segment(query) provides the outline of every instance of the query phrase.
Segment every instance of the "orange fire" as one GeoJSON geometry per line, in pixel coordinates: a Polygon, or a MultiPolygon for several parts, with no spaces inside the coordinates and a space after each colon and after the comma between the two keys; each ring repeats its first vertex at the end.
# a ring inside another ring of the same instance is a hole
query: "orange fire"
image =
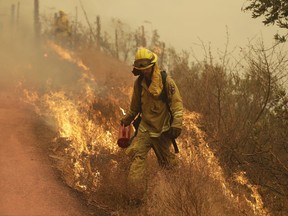
{"type": "MultiPolygon", "coordinates": [[[[83,191],[88,190],[89,186],[85,180],[89,176],[93,176],[93,187],[96,189],[101,179],[101,172],[91,166],[91,158],[101,154],[99,151],[100,147],[112,153],[119,151],[116,142],[117,131],[109,130],[103,126],[102,122],[100,122],[94,120],[103,118],[102,113],[95,110],[94,114],[96,118],[91,118],[87,115],[89,107],[87,104],[91,104],[95,96],[93,89],[88,83],[95,82],[94,77],[86,73],[83,73],[82,92],[78,95],[70,95],[63,91],[52,92],[52,91],[41,96],[35,92],[24,89],[25,101],[35,107],[36,113],[52,121],[59,136],[69,141],[69,145],[65,147],[65,152],[70,155],[71,160],[70,165],[72,166],[74,178],[72,186],[77,189],[83,191]],[[88,78],[90,82],[85,82],[88,78]]],[[[193,159],[195,166],[199,166],[199,170],[204,165],[209,171],[211,177],[217,181],[223,192],[236,206],[239,204],[239,196],[233,193],[230,184],[226,179],[223,171],[216,157],[205,140],[205,133],[198,127],[196,122],[201,118],[200,114],[192,112],[185,111],[184,120],[184,130],[188,132],[193,130],[200,147],[196,149],[193,144],[194,141],[189,134],[179,139],[179,144],[181,155],[181,159],[186,163],[190,163],[193,159]],[[199,158],[194,155],[196,150],[199,158]],[[199,157],[205,158],[204,162],[199,157]]],[[[246,199],[246,201],[251,207],[256,215],[269,215],[265,209],[261,198],[256,187],[251,184],[245,177],[244,173],[240,173],[236,175],[236,181],[252,190],[252,195],[255,199],[255,203],[246,199]]],[[[70,52],[51,42],[47,44],[62,58],[76,65],[85,72],[89,71],[89,68],[83,64],[81,60],[75,60],[70,52]]],[[[117,104],[113,104],[120,108],[124,116],[126,111],[117,104]]],[[[113,161],[113,166],[117,166],[117,162],[113,161]]]]}

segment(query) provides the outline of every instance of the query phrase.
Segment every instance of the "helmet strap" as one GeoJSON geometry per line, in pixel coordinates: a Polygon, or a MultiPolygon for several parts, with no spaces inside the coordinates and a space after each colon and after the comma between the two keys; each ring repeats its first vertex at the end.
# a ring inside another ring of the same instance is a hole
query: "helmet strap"
{"type": "Polygon", "coordinates": [[[135,68],[133,68],[132,72],[134,76],[138,76],[141,75],[141,71],[135,68]]]}

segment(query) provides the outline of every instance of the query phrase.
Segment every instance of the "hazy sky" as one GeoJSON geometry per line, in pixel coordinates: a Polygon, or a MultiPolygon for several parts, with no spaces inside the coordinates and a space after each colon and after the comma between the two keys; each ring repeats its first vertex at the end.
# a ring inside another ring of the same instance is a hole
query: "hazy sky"
{"type": "MultiPolygon", "coordinates": [[[[231,48],[238,46],[242,47],[248,44],[249,41],[255,42],[262,37],[267,46],[271,45],[273,36],[280,28],[270,26],[266,27],[262,24],[261,19],[252,19],[250,11],[245,13],[241,11],[241,7],[246,3],[246,0],[207,0],[203,1],[197,0],[147,0],[143,1],[135,0],[82,0],[85,10],[93,23],[97,14],[101,16],[102,21],[107,21],[113,18],[117,18],[130,25],[133,29],[143,24],[147,30],[157,29],[162,40],[175,48],[188,50],[197,46],[201,41],[206,44],[210,42],[212,47],[224,50],[227,38],[226,31],[228,31],[230,44],[231,48]]],[[[80,0],[40,0],[40,13],[53,13],[60,9],[66,11],[70,16],[74,16],[76,5],[78,8],[79,17],[84,17],[79,4],[80,0]]],[[[21,2],[21,8],[28,8],[30,4],[35,0],[0,0],[0,15],[3,2],[21,2]]]]}

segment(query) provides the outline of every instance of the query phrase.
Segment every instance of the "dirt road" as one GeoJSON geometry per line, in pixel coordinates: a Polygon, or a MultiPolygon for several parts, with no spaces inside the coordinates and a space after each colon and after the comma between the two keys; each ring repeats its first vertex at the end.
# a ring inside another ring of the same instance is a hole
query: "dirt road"
{"type": "Polygon", "coordinates": [[[67,215],[71,216],[110,215],[102,210],[91,206],[87,206],[87,202],[81,197],[84,195],[78,193],[70,188],[61,180],[59,171],[53,167],[53,164],[49,157],[49,143],[53,137],[53,133],[35,113],[28,108],[20,99],[20,95],[15,90],[19,83],[25,83],[29,88],[40,91],[45,91],[46,84],[51,88],[74,87],[81,74],[79,68],[67,61],[62,60],[50,49],[45,46],[40,46],[29,40],[24,37],[20,37],[11,41],[10,37],[0,38],[0,146],[0,216],[59,216],[67,215]]]}
{"type": "Polygon", "coordinates": [[[51,162],[47,153],[51,132],[45,131],[46,128],[40,120],[19,101],[16,94],[11,90],[1,88],[0,95],[0,189],[0,216],[10,215],[29,216],[44,215],[42,216],[74,215],[85,216],[94,214],[92,210],[88,208],[83,200],[73,191],[62,182],[56,170],[52,166],[51,162]]]}

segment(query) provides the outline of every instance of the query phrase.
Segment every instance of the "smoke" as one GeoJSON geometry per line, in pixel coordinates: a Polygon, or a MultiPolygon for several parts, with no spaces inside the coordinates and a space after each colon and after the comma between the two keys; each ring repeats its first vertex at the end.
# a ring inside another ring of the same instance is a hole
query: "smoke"
{"type": "MultiPolygon", "coordinates": [[[[10,86],[24,85],[37,88],[43,90],[48,85],[55,88],[60,88],[66,85],[74,83],[79,79],[79,71],[75,65],[66,62],[59,59],[43,39],[39,37],[35,34],[33,14],[33,5],[29,4],[28,5],[20,4],[19,20],[16,19],[16,14],[14,14],[15,17],[11,20],[12,14],[1,20],[1,24],[2,28],[0,32],[0,66],[1,86],[8,82],[10,86]]],[[[1,7],[3,11],[8,10],[8,7],[1,7]]]]}
{"type": "MultiPolygon", "coordinates": [[[[100,174],[109,184],[102,185],[104,195],[111,199],[115,194],[109,194],[107,188],[118,189],[121,199],[122,188],[118,181],[123,175],[118,167],[122,165],[123,159],[115,155],[115,132],[114,127],[119,119],[120,107],[128,108],[124,106],[131,90],[133,77],[128,66],[97,51],[88,49],[80,52],[74,53],[36,36],[33,27],[33,7],[30,3],[24,6],[29,6],[26,17],[21,9],[21,24],[11,23],[8,18],[2,21],[5,31],[0,32],[0,65],[1,87],[10,88],[21,87],[21,89],[29,88],[32,94],[28,93],[32,102],[37,108],[38,102],[43,109],[38,114],[54,118],[56,123],[54,128],[59,130],[59,138],[55,144],[55,158],[61,158],[58,168],[62,170],[67,184],[79,190],[92,191],[97,188],[100,174]],[[111,167],[116,170],[111,173],[111,167]],[[63,140],[62,144],[58,140],[63,140]]],[[[183,179],[183,169],[181,170],[182,180],[176,179],[172,183],[179,182],[179,187],[172,188],[173,195],[178,194],[188,200],[202,200],[200,207],[206,208],[207,200],[212,203],[213,194],[217,193],[224,197],[226,193],[225,188],[229,186],[225,179],[220,166],[204,141],[198,151],[188,152],[185,158],[188,159],[193,155],[191,162],[192,171],[187,168],[187,177],[183,179]],[[190,195],[198,194],[196,189],[201,188],[200,192],[203,192],[202,188],[210,188],[211,182],[217,190],[211,190],[209,194],[204,193],[195,198],[190,195]],[[200,170],[206,170],[207,174],[203,175],[203,171],[195,172],[198,164],[200,170]],[[192,179],[191,174],[198,174],[192,179]],[[195,161],[197,152],[199,159],[195,161]],[[198,181],[200,184],[195,186],[198,181]]],[[[192,143],[196,142],[191,135],[193,131],[200,137],[197,141],[201,144],[202,138],[195,125],[194,118],[189,119],[187,114],[185,125],[188,136],[182,142],[192,143]]],[[[169,202],[182,204],[178,196],[174,196],[169,202]]],[[[229,189],[227,201],[231,197],[231,203],[238,201],[231,194],[229,189]]],[[[188,208],[192,203],[186,202],[188,208]]],[[[165,201],[166,196],[162,197],[165,201]]]]}
{"type": "Polygon", "coordinates": [[[33,12],[33,7],[30,13],[27,9],[28,5],[23,4],[23,6],[15,1],[1,1],[0,6],[0,48],[0,66],[1,68],[0,73],[2,80],[1,87],[5,83],[9,82],[9,83],[13,82],[15,84],[17,79],[18,80],[24,77],[25,72],[31,68],[32,61],[31,57],[36,51],[36,47],[33,43],[33,22],[32,18],[33,12]]]}

